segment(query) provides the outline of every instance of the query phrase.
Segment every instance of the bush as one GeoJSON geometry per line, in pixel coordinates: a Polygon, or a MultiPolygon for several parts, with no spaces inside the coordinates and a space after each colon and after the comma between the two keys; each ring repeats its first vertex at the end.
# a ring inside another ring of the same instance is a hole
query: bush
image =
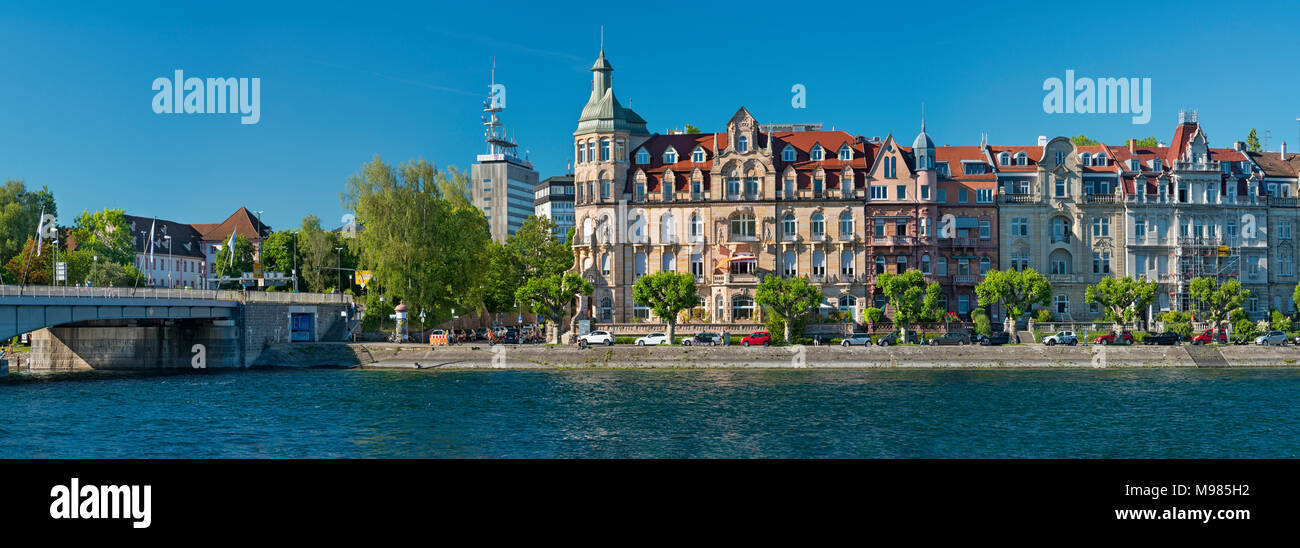
{"type": "Polygon", "coordinates": [[[874,307],[869,307],[864,310],[864,316],[870,323],[878,323],[883,321],[884,317],[883,309],[874,307]]]}
{"type": "Polygon", "coordinates": [[[1052,312],[1048,309],[1042,308],[1035,311],[1033,315],[1035,322],[1042,323],[1047,323],[1052,322],[1052,312]]]}
{"type": "Polygon", "coordinates": [[[1161,315],[1160,318],[1165,324],[1165,330],[1179,334],[1182,337],[1188,337],[1192,335],[1191,323],[1192,319],[1191,315],[1185,312],[1175,311],[1170,311],[1161,315]]]}
{"type": "Polygon", "coordinates": [[[1292,325],[1291,319],[1276,309],[1272,311],[1271,318],[1271,326],[1273,330],[1291,331],[1292,325]]]}
{"type": "Polygon", "coordinates": [[[980,335],[987,336],[992,335],[991,322],[984,308],[976,308],[970,313],[975,327],[975,333],[980,335]]]}
{"type": "Polygon", "coordinates": [[[1151,335],[1151,333],[1144,331],[1132,331],[1135,343],[1139,344],[1144,343],[1145,339],[1151,335]]]}
{"type": "Polygon", "coordinates": [[[1237,321],[1233,324],[1234,334],[1237,337],[1244,337],[1252,339],[1256,336],[1257,327],[1256,323],[1247,318],[1244,318],[1237,321]]]}

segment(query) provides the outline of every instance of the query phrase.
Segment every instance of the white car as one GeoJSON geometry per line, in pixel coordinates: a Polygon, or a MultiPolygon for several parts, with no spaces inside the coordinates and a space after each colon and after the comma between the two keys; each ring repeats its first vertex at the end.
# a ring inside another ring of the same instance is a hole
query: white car
{"type": "Polygon", "coordinates": [[[1058,344],[1074,346],[1078,344],[1077,336],[1071,331],[1062,331],[1044,338],[1042,343],[1048,346],[1053,346],[1058,344]]]}
{"type": "Polygon", "coordinates": [[[598,330],[579,337],[589,345],[602,344],[609,346],[615,345],[614,336],[610,333],[606,331],[600,331],[598,330]]]}
{"type": "Polygon", "coordinates": [[[1285,346],[1287,343],[1287,337],[1286,332],[1275,330],[1259,336],[1254,339],[1254,345],[1281,345],[1285,346]]]}
{"type": "Polygon", "coordinates": [[[653,333],[639,338],[634,341],[637,346],[660,345],[667,345],[671,343],[665,333],[653,333]]]}

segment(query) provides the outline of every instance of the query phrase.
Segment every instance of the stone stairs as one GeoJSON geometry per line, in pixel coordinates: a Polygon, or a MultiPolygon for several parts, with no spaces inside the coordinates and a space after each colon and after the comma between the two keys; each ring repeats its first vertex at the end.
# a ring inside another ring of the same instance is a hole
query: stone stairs
{"type": "Polygon", "coordinates": [[[1186,350],[1197,367],[1227,367],[1229,365],[1221,353],[1217,348],[1203,345],[1192,345],[1190,344],[1185,346],[1186,350]]]}

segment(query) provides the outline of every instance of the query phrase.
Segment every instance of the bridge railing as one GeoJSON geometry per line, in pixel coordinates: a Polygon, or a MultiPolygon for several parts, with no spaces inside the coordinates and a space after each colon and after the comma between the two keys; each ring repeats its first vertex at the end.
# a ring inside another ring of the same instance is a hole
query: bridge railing
{"type": "Polygon", "coordinates": [[[353,302],[353,296],[346,294],[335,294],[216,290],[159,288],[50,286],[44,285],[0,285],[0,297],[35,297],[176,299],[223,300],[228,301],[297,304],[325,304],[336,303],[349,304],[353,302]]]}

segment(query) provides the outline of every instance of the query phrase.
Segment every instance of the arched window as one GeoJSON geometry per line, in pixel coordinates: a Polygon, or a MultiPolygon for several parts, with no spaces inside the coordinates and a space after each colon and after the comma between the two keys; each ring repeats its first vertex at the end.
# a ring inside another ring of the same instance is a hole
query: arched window
{"type": "Polygon", "coordinates": [[[698,214],[692,214],[690,221],[690,227],[689,229],[692,240],[696,242],[703,241],[704,233],[704,225],[703,221],[698,214]]]}
{"type": "Polygon", "coordinates": [[[585,162],[585,145],[582,143],[575,143],[576,154],[576,163],[580,164],[585,162]]]}
{"type": "Polygon", "coordinates": [[[602,275],[607,276],[611,274],[611,263],[612,261],[610,252],[604,252],[601,256],[601,269],[602,275]]]}
{"type": "Polygon", "coordinates": [[[819,144],[814,146],[811,150],[810,155],[812,161],[822,161],[824,158],[824,150],[819,144]]]}
{"type": "Polygon", "coordinates": [[[783,182],[783,188],[785,199],[794,199],[797,185],[795,173],[792,171],[788,171],[783,182]]]}
{"type": "Polygon", "coordinates": [[[749,143],[747,136],[741,135],[737,140],[737,151],[743,153],[747,152],[749,143]]]}
{"type": "Polygon", "coordinates": [[[692,162],[700,163],[706,161],[706,153],[702,147],[697,146],[692,152],[692,162]]]}
{"type": "Polygon", "coordinates": [[[850,238],[854,232],[854,221],[852,213],[845,211],[840,214],[839,220],[840,224],[840,233],[842,238],[850,238]]]}
{"type": "Polygon", "coordinates": [[[927,253],[921,257],[921,272],[924,274],[929,275],[931,271],[931,260],[927,253]]]}
{"type": "Polygon", "coordinates": [[[845,276],[851,277],[855,275],[855,258],[853,250],[845,250],[841,252],[840,262],[841,270],[841,274],[845,276]]]}
{"type": "Polygon", "coordinates": [[[646,222],[643,216],[639,214],[635,214],[630,220],[628,224],[628,233],[633,243],[644,243],[647,237],[645,229],[646,222]]]}
{"type": "Polygon", "coordinates": [[[1005,166],[1009,166],[1011,163],[1011,156],[1008,152],[1002,151],[1004,152],[999,153],[998,158],[999,165],[1005,166]]]}
{"type": "Polygon", "coordinates": [[[782,152],[782,160],[785,162],[795,162],[797,158],[797,152],[795,148],[791,145],[786,145],[782,152]]]}
{"type": "Polygon", "coordinates": [[[647,272],[647,257],[645,252],[638,252],[634,254],[634,280],[644,276],[647,272]]]}
{"type": "Polygon", "coordinates": [[[1103,153],[1098,153],[1094,158],[1094,165],[1103,167],[1108,165],[1108,157],[1103,153]]]}
{"type": "Polygon", "coordinates": [[[818,250],[813,252],[812,263],[812,275],[815,277],[824,277],[826,274],[825,259],[825,252],[818,250]]]}
{"type": "Polygon", "coordinates": [[[877,255],[874,260],[875,270],[875,274],[881,274],[885,273],[886,265],[886,258],[881,255],[877,255]]]}
{"type": "Polygon", "coordinates": [[[844,161],[848,161],[852,160],[852,149],[846,143],[840,147],[839,152],[839,160],[844,161]]]}
{"type": "Polygon", "coordinates": [[[661,243],[668,244],[678,243],[675,232],[675,225],[673,216],[671,212],[666,212],[661,218],[661,243]]]}
{"type": "Polygon", "coordinates": [[[664,158],[663,160],[665,164],[672,164],[677,162],[677,151],[673,147],[669,147],[664,153],[664,158]]]}
{"type": "Polygon", "coordinates": [[[991,266],[991,260],[987,257],[982,257],[979,262],[980,272],[981,276],[985,274],[990,270],[991,266]]]}
{"type": "Polygon", "coordinates": [[[856,309],[857,303],[857,299],[854,295],[841,295],[838,300],[838,308],[841,313],[851,315],[854,321],[859,321],[858,314],[856,309]]]}
{"type": "Polygon", "coordinates": [[[1015,158],[1015,164],[1019,166],[1028,166],[1028,157],[1026,153],[1022,151],[1016,153],[1015,158]]]}
{"type": "Polygon", "coordinates": [[[825,232],[825,226],[824,217],[819,211],[811,216],[810,225],[811,233],[813,238],[820,238],[825,232]]]}
{"type": "Polygon", "coordinates": [[[610,160],[610,141],[607,137],[600,140],[600,159],[602,162],[606,162],[610,160]]]}
{"type": "Polygon", "coordinates": [[[752,320],[754,316],[754,303],[752,298],[742,295],[738,295],[732,298],[732,321],[739,321],[752,320]]]}
{"type": "Polygon", "coordinates": [[[1088,166],[1092,165],[1091,162],[1091,154],[1085,152],[1080,155],[1080,164],[1084,166],[1088,166]]]}
{"type": "Polygon", "coordinates": [[[724,304],[724,298],[721,294],[717,295],[715,300],[716,304],[716,320],[720,321],[724,318],[726,310],[724,304]]]}
{"type": "Polygon", "coordinates": [[[782,223],[783,235],[788,238],[797,234],[797,225],[795,215],[790,212],[784,214],[782,223]]]}
{"type": "Polygon", "coordinates": [[[595,243],[594,239],[595,235],[594,221],[590,218],[586,218],[583,222],[583,226],[581,235],[582,243],[590,245],[595,243]]]}
{"type": "Polygon", "coordinates": [[[676,272],[676,266],[675,255],[670,252],[665,252],[662,258],[662,271],[667,272],[676,272]]]}
{"type": "Polygon", "coordinates": [[[650,163],[650,155],[648,151],[643,148],[639,148],[636,154],[636,163],[640,165],[646,165],[650,163]]]}
{"type": "Polygon", "coordinates": [[[797,254],[793,251],[786,251],[783,255],[783,259],[782,263],[784,276],[789,277],[793,277],[797,275],[797,254]]]}

